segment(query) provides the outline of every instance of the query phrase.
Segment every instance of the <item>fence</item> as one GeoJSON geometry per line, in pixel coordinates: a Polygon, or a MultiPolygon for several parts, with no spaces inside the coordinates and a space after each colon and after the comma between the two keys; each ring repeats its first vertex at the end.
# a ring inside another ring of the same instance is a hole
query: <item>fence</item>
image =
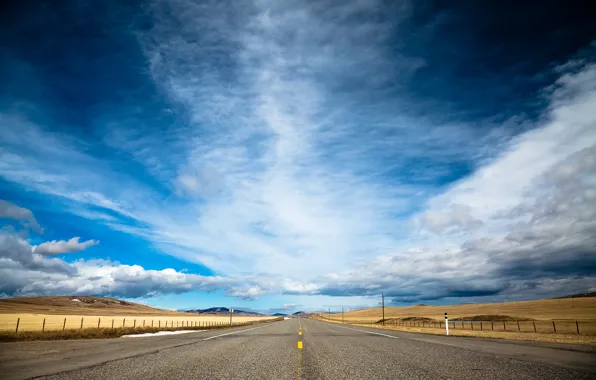
{"type": "MultiPolygon", "coordinates": [[[[465,330],[484,331],[507,332],[530,333],[592,335],[596,335],[596,321],[566,320],[504,320],[482,321],[460,321],[452,320],[448,322],[450,330],[465,330]]],[[[402,319],[370,320],[354,320],[350,319],[343,322],[347,324],[369,325],[381,325],[424,328],[434,328],[445,329],[445,322],[441,321],[414,319],[402,319]]],[[[342,323],[341,319],[319,316],[323,319],[342,323]]]]}
{"type": "Polygon", "coordinates": [[[128,316],[124,317],[100,316],[62,316],[50,315],[40,316],[36,315],[8,316],[0,316],[0,331],[10,331],[14,332],[25,331],[51,331],[85,329],[93,328],[100,329],[139,328],[159,328],[168,329],[201,328],[207,329],[234,326],[241,326],[256,322],[268,318],[255,318],[237,317],[233,318],[231,324],[229,317],[212,317],[211,321],[208,317],[203,319],[174,317],[170,318],[162,317],[132,317],[128,316]]]}

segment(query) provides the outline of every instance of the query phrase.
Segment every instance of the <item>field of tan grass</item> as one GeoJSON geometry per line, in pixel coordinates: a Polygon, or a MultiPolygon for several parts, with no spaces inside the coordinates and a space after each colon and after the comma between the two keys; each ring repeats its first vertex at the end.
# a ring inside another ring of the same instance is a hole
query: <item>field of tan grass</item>
{"type": "MultiPolygon", "coordinates": [[[[444,312],[448,313],[450,319],[471,317],[481,315],[486,316],[491,315],[508,316],[514,319],[554,320],[573,320],[596,321],[596,297],[551,299],[531,301],[477,304],[470,304],[439,306],[420,305],[404,307],[385,307],[385,318],[427,317],[439,321],[444,319],[444,312]]],[[[380,320],[382,314],[381,307],[355,310],[344,313],[345,320],[380,320]]],[[[342,318],[338,315],[332,315],[332,318],[342,318]]]]}
{"type": "MultiPolygon", "coordinates": [[[[17,322],[19,320],[19,331],[62,330],[74,329],[89,328],[104,328],[141,327],[175,327],[194,326],[198,327],[207,326],[229,325],[230,316],[219,316],[188,314],[179,313],[178,315],[111,315],[97,316],[64,314],[60,315],[52,314],[0,314],[0,331],[15,331],[17,322]]],[[[245,316],[233,316],[233,323],[240,323],[275,319],[275,317],[245,316]]]]}
{"type": "MultiPolygon", "coordinates": [[[[57,297],[25,297],[0,299],[0,331],[15,331],[18,323],[18,332],[46,331],[77,330],[105,328],[109,329],[142,327],[151,328],[212,327],[229,325],[229,315],[213,315],[186,313],[159,309],[136,303],[105,297],[69,296],[57,297]]],[[[275,317],[233,315],[233,323],[243,324],[249,322],[275,319],[275,317]]]]}

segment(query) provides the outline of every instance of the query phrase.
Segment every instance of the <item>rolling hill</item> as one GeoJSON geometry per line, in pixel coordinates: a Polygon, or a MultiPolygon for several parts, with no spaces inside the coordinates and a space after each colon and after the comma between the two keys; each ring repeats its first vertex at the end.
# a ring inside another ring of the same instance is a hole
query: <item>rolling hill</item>
{"type": "Polygon", "coordinates": [[[107,297],[75,296],[43,296],[41,297],[21,297],[0,299],[0,314],[15,314],[22,313],[45,314],[66,314],[89,315],[184,315],[184,313],[156,308],[145,305],[107,297]]]}
{"type": "MultiPolygon", "coordinates": [[[[596,320],[596,297],[575,297],[571,298],[548,299],[529,301],[510,302],[479,304],[468,304],[437,306],[418,305],[403,307],[385,307],[385,318],[406,318],[417,317],[430,318],[438,321],[444,319],[444,313],[448,312],[450,319],[473,319],[477,316],[483,316],[485,319],[490,316],[508,317],[519,319],[552,320],[556,319],[583,320],[596,320]]],[[[381,319],[382,312],[380,307],[355,310],[344,313],[344,318],[351,320],[360,320],[381,319]]]]}

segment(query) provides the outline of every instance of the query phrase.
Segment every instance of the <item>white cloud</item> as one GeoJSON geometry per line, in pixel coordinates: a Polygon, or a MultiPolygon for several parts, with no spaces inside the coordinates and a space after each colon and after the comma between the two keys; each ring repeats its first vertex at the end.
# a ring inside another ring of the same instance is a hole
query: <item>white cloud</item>
{"type": "MultiPolygon", "coordinates": [[[[386,10],[376,2],[257,2],[244,8],[220,1],[204,5],[182,0],[153,6],[154,27],[139,34],[156,85],[174,102],[184,105],[190,123],[167,131],[130,133],[113,121],[106,124],[106,144],[142,163],[158,184],[139,180],[145,173],[125,173],[119,162],[95,158],[84,143],[65,134],[54,133],[22,116],[0,114],[0,177],[59,200],[70,211],[149,241],[165,252],[189,261],[204,263],[223,277],[204,277],[167,270],[155,271],[108,262],[79,262],[71,264],[33,252],[20,258],[5,252],[6,268],[23,266],[20,279],[11,275],[13,292],[91,292],[135,295],[224,288],[230,295],[252,298],[273,292],[289,294],[374,295],[385,289],[412,298],[497,294],[524,288],[524,282],[547,289],[592,286],[593,278],[571,264],[582,256],[590,259],[594,198],[591,160],[596,142],[596,68],[589,65],[574,73],[564,74],[549,92],[550,106],[539,125],[507,142],[508,133],[480,132],[468,125],[429,125],[428,120],[403,117],[397,104],[387,104],[378,86],[390,72],[399,82],[425,63],[410,56],[389,62],[381,45],[392,31],[382,18],[386,10]],[[482,159],[482,167],[445,190],[423,182],[437,178],[444,168],[409,171],[417,159],[449,164],[455,158],[482,159]],[[487,161],[482,152],[493,138],[507,147],[487,161]],[[420,233],[410,235],[405,224],[412,219],[420,233]],[[53,273],[46,291],[42,285],[49,272],[53,273]],[[357,27],[347,21],[356,16],[362,19],[357,27]],[[557,262],[564,279],[552,273],[557,262]]],[[[48,242],[46,246],[67,247],[71,241],[48,242]]],[[[20,247],[25,243],[10,241],[11,246],[20,247]]]]}
{"type": "Polygon", "coordinates": [[[74,237],[67,241],[63,240],[57,241],[56,240],[45,242],[41,244],[34,247],[34,252],[39,254],[46,255],[55,255],[65,253],[72,253],[82,251],[92,246],[99,244],[99,241],[91,239],[83,242],[79,242],[80,237],[74,237]]]}
{"type": "Polygon", "coordinates": [[[0,219],[11,219],[20,221],[26,227],[30,228],[34,231],[39,232],[43,232],[39,224],[31,211],[31,210],[18,206],[10,202],[0,199],[0,219]]]}
{"type": "Polygon", "coordinates": [[[397,300],[424,300],[454,297],[506,297],[511,300],[532,297],[559,295],[596,288],[596,191],[596,107],[596,65],[587,65],[579,73],[563,75],[550,95],[552,102],[543,124],[511,141],[509,148],[489,163],[429,201],[427,208],[414,218],[422,233],[400,252],[380,256],[351,270],[326,276],[318,292],[339,295],[378,294],[381,289],[397,300]]]}

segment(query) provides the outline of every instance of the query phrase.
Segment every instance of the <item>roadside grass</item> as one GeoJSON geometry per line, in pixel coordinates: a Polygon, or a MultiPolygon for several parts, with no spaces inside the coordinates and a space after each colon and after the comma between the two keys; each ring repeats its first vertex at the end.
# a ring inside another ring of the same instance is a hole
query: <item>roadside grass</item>
{"type": "MultiPolygon", "coordinates": [[[[180,315],[107,315],[67,314],[41,314],[21,313],[19,314],[0,314],[0,331],[15,331],[18,322],[18,332],[48,330],[75,330],[89,328],[113,328],[144,327],[173,328],[188,326],[205,327],[212,327],[218,325],[229,325],[230,315],[207,315],[188,313],[180,313],[180,315]]],[[[275,318],[266,316],[239,316],[233,315],[233,320],[235,324],[259,320],[265,320],[275,318]]]]}
{"type": "MultiPolygon", "coordinates": [[[[561,334],[557,334],[549,333],[545,334],[537,333],[530,333],[487,331],[449,329],[450,336],[471,337],[498,339],[509,340],[542,342],[575,344],[596,345],[596,335],[561,334]]],[[[391,325],[367,324],[359,324],[347,323],[343,325],[353,326],[357,326],[416,333],[439,335],[445,335],[445,328],[433,328],[427,327],[423,328],[391,325]]],[[[325,319],[320,319],[328,322],[342,324],[340,321],[325,319]]]]}
{"type": "Polygon", "coordinates": [[[26,331],[12,332],[4,331],[0,331],[0,342],[34,341],[43,340],[62,340],[85,339],[99,339],[116,338],[127,335],[168,331],[194,330],[199,331],[220,329],[224,329],[232,327],[237,327],[270,322],[282,320],[282,318],[275,318],[277,319],[257,320],[234,324],[233,326],[226,325],[204,326],[189,326],[174,328],[142,327],[98,328],[68,329],[66,330],[26,331]]]}

